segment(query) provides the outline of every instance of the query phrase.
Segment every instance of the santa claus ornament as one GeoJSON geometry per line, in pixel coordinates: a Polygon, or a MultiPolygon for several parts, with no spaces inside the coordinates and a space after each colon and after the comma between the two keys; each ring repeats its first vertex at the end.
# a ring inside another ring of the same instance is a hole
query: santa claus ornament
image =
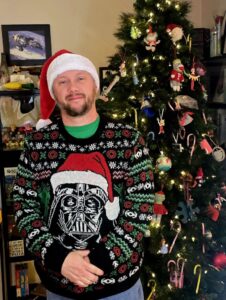
{"type": "Polygon", "coordinates": [[[184,80],[184,74],[183,76],[184,70],[184,66],[179,58],[173,60],[173,70],[171,71],[170,80],[170,85],[173,90],[179,92],[181,89],[182,83],[184,80]]]}
{"type": "Polygon", "coordinates": [[[171,39],[174,44],[178,41],[181,40],[184,34],[183,35],[183,30],[181,26],[173,23],[169,24],[168,24],[166,28],[166,32],[167,32],[171,39]]]}
{"type": "Polygon", "coordinates": [[[158,36],[157,32],[153,32],[152,30],[152,26],[149,26],[149,29],[147,31],[147,35],[144,39],[145,45],[146,43],[145,49],[146,47],[146,50],[154,52],[156,49],[156,45],[160,43],[160,40],[156,39],[158,38],[158,36]]]}

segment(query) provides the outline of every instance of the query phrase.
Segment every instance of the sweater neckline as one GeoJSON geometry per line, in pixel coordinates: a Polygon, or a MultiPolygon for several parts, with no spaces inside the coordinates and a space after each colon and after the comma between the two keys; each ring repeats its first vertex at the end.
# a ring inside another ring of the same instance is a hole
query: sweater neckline
{"type": "Polygon", "coordinates": [[[60,131],[63,135],[68,141],[75,142],[79,144],[84,144],[97,142],[97,140],[99,140],[105,126],[107,121],[104,117],[100,115],[100,118],[98,127],[95,133],[90,137],[86,138],[82,138],[74,137],[68,133],[66,129],[65,130],[65,126],[63,123],[62,118],[58,119],[58,123],[60,131]]]}

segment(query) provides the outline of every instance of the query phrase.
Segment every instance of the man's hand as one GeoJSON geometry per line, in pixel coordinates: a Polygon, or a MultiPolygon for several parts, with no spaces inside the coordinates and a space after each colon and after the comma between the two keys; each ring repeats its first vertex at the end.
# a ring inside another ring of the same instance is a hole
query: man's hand
{"type": "Polygon", "coordinates": [[[98,281],[99,277],[103,275],[104,273],[103,271],[94,265],[90,263],[88,256],[90,252],[89,250],[77,250],[69,253],[66,257],[63,263],[61,270],[62,275],[75,284],[82,287],[86,287],[98,281]]]}

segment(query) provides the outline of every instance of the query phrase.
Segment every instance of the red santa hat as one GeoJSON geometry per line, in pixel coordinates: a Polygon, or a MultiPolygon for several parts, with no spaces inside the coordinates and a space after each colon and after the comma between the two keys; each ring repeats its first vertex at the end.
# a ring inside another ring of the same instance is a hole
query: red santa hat
{"type": "Polygon", "coordinates": [[[113,194],[111,176],[109,168],[104,157],[101,153],[97,152],[87,154],[79,153],[74,153],[70,154],[65,162],[59,168],[57,173],[53,174],[51,178],[51,182],[54,193],[57,187],[57,186],[66,183],[78,183],[89,184],[101,187],[104,191],[108,197],[111,202],[113,201],[113,194]]]}
{"type": "Polygon", "coordinates": [[[93,63],[87,58],[83,56],[76,54],[64,49],[57,52],[46,61],[43,66],[41,71],[40,80],[40,108],[41,118],[36,125],[37,130],[38,129],[47,125],[51,123],[49,118],[54,109],[56,104],[52,88],[53,87],[53,83],[57,76],[66,71],[73,70],[79,70],[86,71],[91,74],[95,82],[98,91],[100,85],[99,78],[97,71],[93,63]]]}
{"type": "Polygon", "coordinates": [[[54,194],[57,187],[62,184],[75,184],[79,183],[84,184],[88,184],[102,188],[107,195],[108,199],[105,205],[106,214],[109,220],[113,220],[117,218],[120,210],[118,197],[113,197],[113,192],[111,176],[110,170],[104,157],[100,152],[95,152],[87,154],[79,153],[74,153],[70,154],[65,162],[59,168],[57,173],[53,174],[51,178],[51,183],[54,194]]]}
{"type": "Polygon", "coordinates": [[[173,23],[171,23],[167,25],[166,30],[169,34],[173,29],[177,28],[181,28],[181,26],[173,23]]]}

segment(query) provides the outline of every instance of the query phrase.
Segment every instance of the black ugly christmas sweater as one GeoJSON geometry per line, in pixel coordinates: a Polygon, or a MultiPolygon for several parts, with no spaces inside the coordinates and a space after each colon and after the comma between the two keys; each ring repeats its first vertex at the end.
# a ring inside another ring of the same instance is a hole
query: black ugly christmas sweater
{"type": "Polygon", "coordinates": [[[73,299],[97,299],[113,295],[124,291],[132,286],[139,277],[143,258],[142,239],[151,219],[154,198],[153,168],[151,159],[142,137],[138,131],[130,126],[107,120],[101,117],[99,126],[96,132],[92,137],[85,139],[77,139],[68,134],[60,119],[46,127],[28,134],[25,141],[25,146],[20,158],[17,175],[13,191],[13,195],[16,219],[18,228],[22,236],[26,241],[26,247],[34,258],[37,271],[43,283],[48,290],[73,299]],[[91,251],[89,256],[91,263],[104,270],[104,274],[97,283],[84,288],[75,285],[62,276],[60,272],[62,264],[68,253],[77,249],[87,249],[91,251]]]}

